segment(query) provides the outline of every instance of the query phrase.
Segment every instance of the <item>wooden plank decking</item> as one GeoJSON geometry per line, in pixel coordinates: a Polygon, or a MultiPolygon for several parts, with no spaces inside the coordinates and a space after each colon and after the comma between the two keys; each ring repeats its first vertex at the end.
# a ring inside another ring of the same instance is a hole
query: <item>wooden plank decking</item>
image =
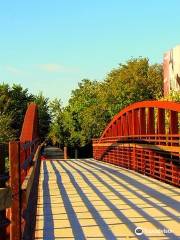
{"type": "Polygon", "coordinates": [[[54,239],[90,239],[95,240],[106,239],[110,240],[117,239],[153,239],[155,240],[176,239],[180,236],[179,217],[180,208],[179,203],[179,197],[180,189],[128,170],[108,164],[96,161],[92,159],[76,160],[51,160],[42,161],[40,177],[36,224],[35,239],[53,240],[54,239]],[[139,226],[145,233],[141,235],[136,235],[135,230],[139,226]]]}

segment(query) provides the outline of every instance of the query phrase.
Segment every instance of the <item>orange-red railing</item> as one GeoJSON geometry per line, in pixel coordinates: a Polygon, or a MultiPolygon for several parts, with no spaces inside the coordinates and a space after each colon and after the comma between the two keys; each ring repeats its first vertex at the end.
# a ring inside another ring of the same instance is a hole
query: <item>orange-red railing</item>
{"type": "Polygon", "coordinates": [[[10,240],[18,240],[22,239],[23,234],[25,226],[27,219],[27,202],[23,193],[22,188],[23,182],[27,179],[25,179],[30,169],[33,164],[33,159],[39,144],[38,125],[38,115],[37,104],[31,103],[28,107],[25,115],[21,133],[20,141],[15,141],[9,142],[9,149],[10,171],[10,184],[12,191],[12,201],[11,210],[9,215],[11,223],[10,226],[10,240]]]}
{"type": "Polygon", "coordinates": [[[108,125],[99,139],[93,139],[93,155],[95,159],[115,164],[126,168],[131,169],[177,186],[180,186],[180,110],[180,103],[178,103],[167,101],[145,101],[132,104],[118,113],[108,125]]]}

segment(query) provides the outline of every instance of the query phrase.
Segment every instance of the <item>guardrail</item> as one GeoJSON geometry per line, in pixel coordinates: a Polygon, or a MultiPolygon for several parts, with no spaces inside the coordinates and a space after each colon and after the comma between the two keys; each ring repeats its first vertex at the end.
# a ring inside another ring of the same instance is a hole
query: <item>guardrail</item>
{"type": "Polygon", "coordinates": [[[178,186],[180,186],[180,103],[159,101],[146,101],[133,104],[124,109],[114,117],[108,125],[99,139],[93,139],[93,155],[95,159],[115,164],[141,173],[171,184],[178,186]]]}
{"type": "Polygon", "coordinates": [[[8,157],[8,144],[4,143],[1,143],[0,146],[0,240],[5,240],[8,235],[8,227],[10,223],[10,221],[6,216],[6,209],[10,207],[11,205],[12,198],[11,195],[11,189],[7,186],[7,182],[9,178],[8,172],[6,172],[5,165],[5,158],[8,157]]]}
{"type": "Polygon", "coordinates": [[[38,186],[39,181],[40,165],[41,164],[40,157],[41,149],[43,145],[44,144],[40,144],[37,148],[35,155],[34,154],[33,164],[30,168],[28,173],[21,186],[22,196],[22,201],[24,208],[23,217],[25,221],[24,227],[22,235],[23,240],[25,240],[34,239],[34,235],[36,219],[36,210],[37,204],[38,186]]]}
{"type": "Polygon", "coordinates": [[[18,141],[14,141],[9,143],[9,150],[10,174],[5,171],[5,159],[8,155],[8,144],[0,144],[0,240],[10,239],[12,240],[29,239],[33,239],[34,230],[35,224],[37,193],[38,180],[39,176],[40,164],[39,156],[42,145],[38,145],[40,141],[37,139],[31,142],[27,142],[23,143],[18,141]]]}
{"type": "Polygon", "coordinates": [[[31,233],[32,228],[34,224],[33,225],[32,213],[35,213],[36,204],[33,206],[36,196],[36,189],[34,189],[35,183],[37,189],[37,184],[40,164],[39,157],[41,145],[39,147],[39,140],[35,138],[35,140],[23,143],[24,142],[14,141],[9,143],[9,148],[10,170],[10,184],[12,191],[11,219],[10,234],[12,240],[29,239],[33,238],[29,238],[33,232],[31,233]],[[28,232],[29,236],[27,238],[27,225],[31,231],[28,232]],[[29,201],[29,196],[31,196],[31,201],[29,201]],[[34,195],[31,195],[33,191],[34,195]]]}
{"type": "Polygon", "coordinates": [[[38,109],[36,103],[30,103],[28,107],[25,115],[20,137],[20,141],[13,141],[9,142],[9,152],[8,149],[8,144],[6,144],[6,153],[9,154],[9,160],[10,166],[8,186],[4,183],[8,180],[8,176],[4,174],[5,169],[4,152],[1,144],[0,146],[0,240],[11,239],[9,240],[33,239],[33,229],[35,226],[35,217],[37,194],[38,189],[37,188],[38,184],[39,170],[40,165],[39,156],[42,145],[38,145],[40,144],[38,132],[38,109]],[[10,222],[10,235],[11,236],[7,236],[7,227],[10,222]],[[7,214],[10,219],[10,221],[6,218],[7,214]],[[10,211],[6,211],[7,207],[10,211]]]}

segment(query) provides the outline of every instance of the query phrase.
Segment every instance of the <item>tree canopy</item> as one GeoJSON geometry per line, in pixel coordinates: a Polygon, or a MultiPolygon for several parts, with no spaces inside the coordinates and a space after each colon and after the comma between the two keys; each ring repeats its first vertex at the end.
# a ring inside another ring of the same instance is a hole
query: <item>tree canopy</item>
{"type": "MultiPolygon", "coordinates": [[[[61,121],[59,125],[56,123],[53,128],[59,135],[63,134],[65,141],[63,140],[67,145],[74,146],[83,146],[90,142],[92,138],[99,137],[105,127],[112,117],[125,107],[130,104],[138,101],[158,99],[158,98],[162,97],[163,78],[162,73],[162,65],[158,64],[150,64],[148,58],[133,58],[129,60],[124,64],[120,64],[117,68],[108,73],[105,79],[101,82],[87,79],[83,79],[78,85],[76,89],[72,91],[68,104],[64,109],[60,108],[61,121]],[[63,131],[59,129],[63,127],[63,131]]],[[[62,140],[62,137],[58,138],[62,140]]]]}
{"type": "Polygon", "coordinates": [[[39,93],[39,94],[33,97],[33,101],[38,105],[39,125],[39,133],[41,140],[43,140],[47,138],[49,132],[50,126],[51,118],[49,110],[49,99],[45,97],[44,97],[42,92],[39,93]]]}
{"type": "Polygon", "coordinates": [[[77,88],[73,90],[67,106],[62,106],[61,99],[50,100],[41,93],[34,95],[28,92],[28,89],[24,89],[19,85],[14,85],[11,87],[7,84],[0,84],[0,122],[1,126],[0,131],[0,141],[7,141],[14,138],[18,138],[20,133],[25,112],[28,104],[33,101],[37,103],[39,108],[39,123],[41,139],[50,138],[53,143],[57,143],[63,146],[80,147],[90,143],[92,138],[99,137],[105,127],[112,117],[125,107],[130,104],[138,101],[158,99],[162,98],[163,79],[162,72],[162,64],[151,64],[147,58],[139,58],[132,58],[123,64],[119,64],[117,68],[113,69],[108,73],[103,81],[99,81],[87,79],[80,81],[77,88]]]}
{"type": "Polygon", "coordinates": [[[24,118],[25,113],[28,105],[31,102],[37,102],[37,103],[39,107],[39,111],[40,131],[41,137],[45,137],[47,135],[49,128],[48,126],[50,121],[50,116],[48,112],[48,99],[47,99],[40,94],[41,95],[36,96],[28,92],[28,89],[22,89],[24,88],[20,85],[14,84],[13,85],[12,87],[7,84],[2,83],[4,84],[0,84],[0,142],[6,142],[10,140],[17,139],[19,138],[24,118]]]}

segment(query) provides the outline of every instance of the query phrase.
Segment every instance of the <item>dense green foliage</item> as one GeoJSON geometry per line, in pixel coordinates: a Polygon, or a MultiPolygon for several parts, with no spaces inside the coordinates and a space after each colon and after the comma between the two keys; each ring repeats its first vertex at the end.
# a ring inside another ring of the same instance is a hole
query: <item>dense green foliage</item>
{"type": "Polygon", "coordinates": [[[50,126],[49,137],[51,140],[53,144],[59,143],[57,144],[61,145],[65,145],[66,143],[65,135],[64,120],[63,110],[61,101],[57,99],[53,99],[55,100],[51,101],[49,105],[51,118],[51,122],[50,126]]]}
{"type": "Polygon", "coordinates": [[[157,99],[162,97],[162,80],[162,66],[157,64],[153,65],[150,64],[147,58],[139,58],[137,59],[131,59],[124,64],[120,64],[118,68],[112,70],[106,77],[104,81],[100,82],[85,79],[80,82],[77,89],[73,90],[67,106],[63,110],[60,106],[59,113],[62,119],[59,123],[56,121],[52,122],[50,134],[49,136],[56,141],[65,144],[76,147],[83,146],[90,142],[92,138],[99,137],[105,127],[112,117],[125,107],[134,102],[153,99],[157,99]]]}
{"type": "Polygon", "coordinates": [[[166,100],[171,101],[180,102],[180,92],[176,91],[171,91],[169,95],[165,97],[160,99],[161,100],[166,100]]]}
{"type": "Polygon", "coordinates": [[[92,138],[99,137],[105,127],[112,117],[125,107],[134,102],[152,99],[158,99],[162,98],[162,66],[157,64],[153,65],[150,64],[147,58],[140,58],[136,59],[131,59],[124,64],[120,64],[117,68],[108,73],[104,81],[93,81],[86,78],[79,83],[77,88],[73,90],[67,106],[63,107],[60,99],[55,99],[51,101],[40,93],[36,96],[29,93],[27,89],[23,89],[20,85],[14,85],[11,87],[6,84],[0,84],[0,142],[12,139],[19,138],[24,116],[28,103],[33,101],[38,104],[39,112],[39,130],[41,139],[49,138],[54,144],[57,143],[62,146],[67,145],[73,147],[80,147],[85,145],[90,142],[92,138]]]}
{"type": "Polygon", "coordinates": [[[65,121],[64,124],[66,130],[69,134],[68,143],[71,145],[80,146],[84,145],[90,141],[92,137],[97,137],[101,131],[105,126],[110,117],[107,111],[103,106],[102,98],[101,97],[102,93],[101,84],[96,81],[92,81],[85,79],[78,85],[78,87],[76,90],[72,91],[72,95],[69,101],[68,105],[64,110],[65,121]]]}
{"type": "Polygon", "coordinates": [[[147,58],[140,58],[138,59],[131,59],[125,64],[120,64],[118,68],[111,71],[106,77],[103,91],[104,93],[104,100],[112,118],[117,112],[125,107],[130,104],[134,102],[146,100],[156,99],[162,96],[163,77],[162,74],[162,66],[156,64],[151,66],[147,58]]]}
{"type": "Polygon", "coordinates": [[[46,136],[48,132],[49,128],[48,127],[50,120],[50,116],[48,112],[48,99],[46,99],[41,95],[36,96],[28,92],[28,89],[23,89],[22,86],[14,84],[11,88],[8,84],[0,84],[0,142],[6,142],[10,140],[17,139],[19,138],[24,118],[24,117],[28,104],[33,101],[38,103],[39,105],[40,124],[41,124],[40,131],[42,137],[46,136]],[[43,128],[42,132],[41,128],[43,128]],[[43,126],[46,125],[46,127],[43,126]]]}
{"type": "Polygon", "coordinates": [[[39,125],[39,134],[42,141],[47,138],[48,133],[49,133],[51,118],[49,111],[49,99],[44,97],[42,93],[41,92],[36,96],[34,96],[34,101],[38,106],[39,125]]]}
{"type": "Polygon", "coordinates": [[[1,84],[0,87],[0,121],[1,125],[0,130],[0,141],[7,141],[11,139],[14,139],[19,137],[23,120],[26,109],[29,102],[33,101],[33,95],[28,93],[28,89],[24,89],[19,85],[15,85],[15,84],[11,87],[7,84],[1,84]]]}

